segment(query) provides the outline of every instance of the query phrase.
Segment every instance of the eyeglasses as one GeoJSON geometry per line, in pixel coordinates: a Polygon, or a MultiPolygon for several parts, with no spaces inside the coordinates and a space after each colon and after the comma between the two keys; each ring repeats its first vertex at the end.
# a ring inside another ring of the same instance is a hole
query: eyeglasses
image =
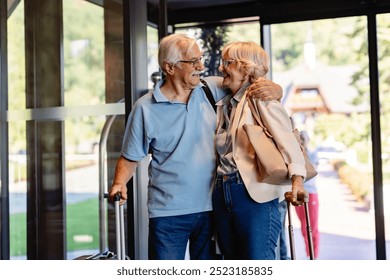
{"type": "Polygon", "coordinates": [[[194,68],[200,64],[200,63],[204,64],[206,59],[204,58],[206,57],[202,56],[200,57],[195,59],[189,60],[180,60],[177,62],[187,63],[192,64],[192,65],[194,68]]]}
{"type": "Polygon", "coordinates": [[[233,59],[223,60],[225,59],[220,59],[220,65],[223,65],[225,69],[226,68],[230,65],[230,64],[234,62],[234,61],[233,59]]]}

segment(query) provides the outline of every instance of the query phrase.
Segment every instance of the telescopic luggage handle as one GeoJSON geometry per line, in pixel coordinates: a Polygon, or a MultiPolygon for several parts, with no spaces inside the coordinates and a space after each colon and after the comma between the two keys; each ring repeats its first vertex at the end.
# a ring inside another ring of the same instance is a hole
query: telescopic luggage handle
{"type": "Polygon", "coordinates": [[[120,204],[121,193],[120,195],[119,191],[116,195],[115,193],[114,201],[115,205],[116,235],[116,246],[117,256],[118,260],[124,260],[126,259],[125,246],[125,241],[124,220],[124,206],[120,204]]]}
{"type": "MultiPolygon", "coordinates": [[[[116,255],[118,260],[124,260],[129,259],[126,255],[125,249],[125,245],[124,214],[124,204],[120,205],[121,193],[119,192],[117,193],[116,193],[114,197],[115,213],[116,238],[116,249],[117,255],[116,255]]],[[[109,197],[108,193],[104,193],[104,197],[107,198],[109,197]]]]}
{"type": "Polygon", "coordinates": [[[287,207],[288,221],[288,225],[289,239],[290,251],[291,259],[294,260],[296,259],[295,249],[295,245],[294,230],[292,223],[290,207],[290,202],[286,200],[287,202],[287,207]]]}
{"type": "Polygon", "coordinates": [[[308,240],[309,250],[310,256],[310,260],[314,260],[314,248],[312,236],[312,228],[311,228],[309,212],[308,205],[308,201],[305,201],[304,203],[305,211],[305,215],[306,223],[307,227],[306,228],[308,240]]]}
{"type": "MultiPolygon", "coordinates": [[[[311,227],[310,220],[308,205],[309,199],[308,195],[305,195],[304,200],[305,215],[306,225],[306,229],[308,241],[309,248],[310,260],[314,260],[314,255],[312,235],[312,231],[311,227]]],[[[294,229],[292,223],[291,213],[290,208],[290,202],[286,199],[287,204],[288,222],[288,226],[290,245],[290,249],[291,259],[294,260],[296,259],[295,247],[294,234],[294,229]]]]}

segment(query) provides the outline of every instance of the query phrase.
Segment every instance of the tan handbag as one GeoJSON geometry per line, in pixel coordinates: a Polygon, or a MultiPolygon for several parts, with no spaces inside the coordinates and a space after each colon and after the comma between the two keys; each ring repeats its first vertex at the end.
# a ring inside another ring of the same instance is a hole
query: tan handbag
{"type": "MultiPolygon", "coordinates": [[[[289,179],[287,166],[282,155],[278,149],[276,144],[270,132],[264,125],[261,119],[260,113],[252,98],[247,97],[247,100],[256,124],[252,125],[245,124],[243,127],[254,150],[256,159],[255,161],[259,182],[280,185],[291,184],[291,179],[289,179]]],[[[317,175],[317,172],[310,161],[304,148],[301,144],[298,130],[294,130],[295,137],[300,145],[305,161],[305,165],[307,173],[306,181],[317,175]]]]}

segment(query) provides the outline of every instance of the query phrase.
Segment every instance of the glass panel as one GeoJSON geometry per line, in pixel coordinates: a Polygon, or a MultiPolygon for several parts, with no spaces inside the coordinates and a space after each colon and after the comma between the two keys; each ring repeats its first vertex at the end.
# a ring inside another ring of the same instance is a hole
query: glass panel
{"type": "MultiPolygon", "coordinates": [[[[14,121],[9,124],[9,178],[10,212],[10,253],[11,259],[26,259],[26,187],[26,129],[25,122],[14,121]]],[[[8,62],[9,110],[24,110],[26,105],[25,96],[25,57],[24,34],[24,1],[20,2],[13,11],[8,20],[8,62]]]]}
{"type": "MultiPolygon", "coordinates": [[[[98,156],[100,136],[105,119],[104,115],[96,117],[92,116],[72,117],[65,120],[65,151],[66,218],[68,259],[72,259],[81,255],[99,252],[99,183],[98,156]]],[[[64,17],[64,94],[65,106],[81,106],[74,111],[81,111],[83,105],[95,105],[104,104],[106,99],[104,56],[104,12],[101,7],[84,1],[74,0],[63,1],[64,17]]],[[[87,107],[96,113],[94,107],[87,107]]]]}
{"type": "Polygon", "coordinates": [[[103,127],[104,117],[86,117],[82,118],[73,118],[65,121],[65,132],[66,138],[65,142],[66,152],[66,203],[68,258],[72,259],[80,255],[91,253],[97,253],[99,250],[99,203],[98,199],[99,191],[99,181],[98,146],[101,128],[103,127]],[[76,147],[73,143],[77,143],[76,147]]]}
{"type": "Polygon", "coordinates": [[[24,28],[24,3],[21,1],[8,19],[8,70],[9,96],[9,110],[19,110],[25,108],[25,58],[24,51],[25,53],[24,36],[25,33],[24,28]]]}
{"type": "Polygon", "coordinates": [[[64,19],[63,17],[64,25],[64,82],[65,94],[64,96],[65,106],[92,105],[101,104],[105,103],[104,39],[104,26],[103,9],[97,5],[92,4],[86,1],[72,0],[63,1],[64,19]]]}
{"type": "Polygon", "coordinates": [[[202,46],[204,55],[208,58],[205,63],[206,68],[205,72],[205,76],[217,76],[221,74],[218,70],[219,65],[220,53],[225,45],[230,42],[237,41],[252,41],[260,43],[260,23],[256,20],[255,22],[239,23],[222,25],[218,25],[207,27],[197,28],[199,27],[181,28],[176,30],[177,33],[185,33],[190,36],[197,38],[202,46]]]}
{"type": "Polygon", "coordinates": [[[258,43],[260,43],[260,23],[257,21],[249,23],[239,23],[231,25],[230,30],[227,34],[227,42],[240,41],[252,41],[258,43]]]}
{"type": "Polygon", "coordinates": [[[148,88],[153,88],[155,81],[161,78],[159,73],[158,54],[158,30],[155,28],[148,26],[147,27],[147,44],[148,48],[147,52],[148,54],[148,77],[150,77],[149,81],[148,82],[148,88]]]}
{"type": "Polygon", "coordinates": [[[9,127],[10,148],[9,163],[9,180],[10,202],[10,253],[11,259],[26,259],[26,192],[27,185],[26,181],[27,163],[25,146],[26,136],[26,129],[25,122],[13,122],[9,127]],[[18,141],[16,142],[12,142],[12,138],[18,141]]]}
{"type": "MultiPolygon", "coordinates": [[[[309,187],[318,197],[318,224],[319,234],[318,259],[376,259],[375,242],[375,229],[374,216],[370,205],[373,186],[371,148],[368,65],[367,48],[367,29],[365,17],[345,18],[271,25],[273,79],[284,87],[284,96],[282,102],[290,113],[296,127],[307,132],[310,138],[310,150],[316,152],[319,158],[318,175],[309,187]]],[[[299,230],[295,230],[297,258],[304,260],[307,256],[304,242],[299,230]]],[[[293,221],[296,228],[302,227],[296,214],[293,221]]],[[[310,196],[311,201],[316,202],[314,194],[310,196]]],[[[311,227],[315,226],[314,220],[311,227]]]]}
{"type": "Polygon", "coordinates": [[[390,35],[389,31],[390,25],[390,19],[389,14],[382,14],[377,16],[378,55],[379,77],[379,86],[381,109],[381,128],[382,150],[383,178],[383,183],[384,213],[385,221],[386,245],[387,259],[390,259],[390,180],[390,121],[389,123],[390,115],[390,86],[389,82],[390,76],[390,35]]]}

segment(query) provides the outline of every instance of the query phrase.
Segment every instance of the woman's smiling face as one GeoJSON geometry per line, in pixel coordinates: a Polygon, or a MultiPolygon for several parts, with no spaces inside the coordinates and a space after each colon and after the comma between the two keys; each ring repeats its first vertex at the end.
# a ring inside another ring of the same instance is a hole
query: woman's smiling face
{"type": "Polygon", "coordinates": [[[237,61],[233,59],[229,58],[227,54],[225,54],[222,59],[220,65],[218,69],[222,73],[223,79],[223,86],[229,88],[234,95],[248,80],[244,72],[237,61]]]}

